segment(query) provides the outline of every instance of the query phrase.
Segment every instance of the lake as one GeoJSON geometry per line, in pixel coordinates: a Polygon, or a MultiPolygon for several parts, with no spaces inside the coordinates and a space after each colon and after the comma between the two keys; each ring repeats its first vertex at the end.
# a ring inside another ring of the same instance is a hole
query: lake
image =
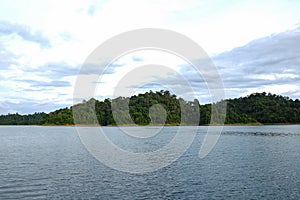
{"type": "MultiPolygon", "coordinates": [[[[82,144],[75,127],[0,126],[0,199],[300,199],[300,125],[275,125],[273,126],[226,126],[217,144],[207,157],[200,159],[198,155],[207,127],[199,127],[197,134],[190,148],[177,160],[168,166],[153,172],[138,174],[127,173],[112,169],[95,159],[82,144]]],[[[116,145],[134,152],[145,152],[158,149],[166,145],[175,134],[178,127],[164,127],[159,134],[149,138],[138,138],[134,139],[122,133],[118,127],[103,127],[108,136],[116,145]]],[[[100,127],[79,127],[79,129],[92,130],[100,127]]],[[[139,127],[133,127],[137,132],[139,127]]],[[[187,135],[190,129],[186,128],[187,135]]]]}

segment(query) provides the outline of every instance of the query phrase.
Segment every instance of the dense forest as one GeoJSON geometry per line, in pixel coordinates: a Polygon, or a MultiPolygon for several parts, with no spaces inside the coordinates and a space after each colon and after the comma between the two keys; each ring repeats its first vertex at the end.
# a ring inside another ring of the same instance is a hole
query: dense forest
{"type": "MultiPolygon", "coordinates": [[[[61,109],[48,113],[37,113],[26,115],[14,114],[0,115],[0,125],[73,125],[76,118],[76,124],[99,124],[103,126],[119,124],[128,125],[136,124],[141,125],[155,124],[184,125],[206,125],[210,123],[211,115],[211,104],[200,105],[198,100],[191,101],[187,101],[167,91],[162,90],[158,92],[148,92],[130,97],[120,97],[112,100],[108,99],[101,101],[94,99],[94,98],[71,107],[61,109]]],[[[293,100],[283,96],[262,92],[264,93],[255,93],[246,97],[224,100],[227,104],[227,112],[225,124],[247,124],[251,123],[256,124],[293,123],[300,123],[300,103],[299,99],[293,100]]]]}
{"type": "Polygon", "coordinates": [[[15,114],[1,115],[0,118],[0,125],[41,125],[41,121],[48,115],[45,113],[37,113],[26,115],[21,115],[17,113],[15,114]]]}

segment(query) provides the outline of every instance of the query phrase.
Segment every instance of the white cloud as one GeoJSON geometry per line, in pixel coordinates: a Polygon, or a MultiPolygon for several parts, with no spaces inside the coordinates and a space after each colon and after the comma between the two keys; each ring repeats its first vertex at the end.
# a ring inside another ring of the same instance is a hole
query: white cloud
{"type": "Polygon", "coordinates": [[[281,74],[275,73],[277,74],[265,74],[257,75],[253,75],[253,79],[255,77],[257,79],[267,80],[271,80],[273,81],[279,79],[292,79],[297,78],[300,76],[298,75],[289,73],[285,73],[281,74]]]}
{"type": "MultiPolygon", "coordinates": [[[[117,0],[95,1],[68,0],[64,1],[54,0],[40,1],[36,0],[20,1],[3,0],[0,10],[0,21],[12,25],[10,31],[5,30],[0,33],[0,84],[0,94],[15,103],[23,99],[46,103],[51,102],[66,104],[72,99],[73,87],[75,83],[75,78],[80,66],[94,49],[103,42],[115,35],[134,29],[152,27],[170,29],[186,35],[203,47],[211,56],[246,44],[252,40],[290,29],[296,24],[300,22],[300,3],[293,1],[243,1],[175,0],[171,2],[167,0],[135,0],[121,1],[117,0]],[[53,87],[44,87],[42,91],[32,85],[28,80],[45,82],[53,85],[53,87]],[[54,87],[60,81],[70,82],[70,86],[54,87]],[[43,41],[47,45],[42,45],[43,41]]],[[[184,73],[180,67],[185,62],[180,59],[160,53],[136,52],[134,60],[131,55],[118,60],[108,73],[103,76],[100,95],[107,96],[114,90],[114,85],[126,74],[138,66],[146,64],[158,64],[173,67],[178,73],[184,73]]],[[[278,67],[269,73],[257,72],[262,69],[253,67],[255,79],[272,81],[279,80],[284,81],[289,79],[298,80],[299,76],[294,69],[296,65],[292,67],[288,64],[286,71],[280,71],[278,67]]],[[[221,70],[225,75],[239,75],[241,82],[243,76],[251,77],[251,72],[246,70],[238,71],[232,66],[221,70]]],[[[232,61],[232,63],[238,63],[242,66],[253,66],[262,62],[281,62],[269,59],[253,60],[249,63],[232,61]]],[[[257,88],[275,91],[272,85],[257,88]]],[[[141,77],[140,82],[153,81],[148,77],[141,77]]],[[[234,87],[228,87],[227,90],[237,94],[234,87]]],[[[169,75],[160,73],[160,78],[165,78],[169,75]]],[[[291,86],[291,91],[297,90],[296,86],[291,86]]],[[[238,58],[230,57],[231,61],[238,58]]],[[[245,83],[239,84],[246,88],[245,83]]],[[[291,82],[282,85],[289,86],[291,82]]],[[[252,85],[249,90],[244,92],[252,91],[252,85]]],[[[5,110],[12,110],[10,107],[5,110]]]]}
{"type": "Polygon", "coordinates": [[[164,79],[174,75],[175,73],[179,73],[181,64],[182,65],[187,63],[177,56],[164,51],[150,50],[140,50],[142,51],[133,52],[125,55],[116,60],[114,64],[120,65],[118,67],[108,66],[116,69],[115,70],[114,73],[104,74],[98,82],[96,96],[108,97],[112,97],[115,90],[115,88],[124,77],[129,76],[132,78],[127,81],[127,85],[123,85],[124,90],[124,94],[126,94],[125,90],[131,86],[141,87],[145,87],[145,84],[160,79],[164,79]],[[171,70],[166,70],[162,67],[155,67],[156,65],[160,65],[170,69],[171,70]],[[148,66],[153,66],[154,68],[147,70],[148,66]],[[143,72],[138,69],[142,68],[145,67],[143,72]]]}
{"type": "Polygon", "coordinates": [[[248,88],[246,92],[241,95],[242,96],[250,95],[250,94],[258,92],[267,92],[265,91],[275,94],[284,94],[291,93],[299,91],[300,87],[296,85],[290,84],[283,84],[279,85],[269,85],[263,86],[256,88],[248,88]]]}

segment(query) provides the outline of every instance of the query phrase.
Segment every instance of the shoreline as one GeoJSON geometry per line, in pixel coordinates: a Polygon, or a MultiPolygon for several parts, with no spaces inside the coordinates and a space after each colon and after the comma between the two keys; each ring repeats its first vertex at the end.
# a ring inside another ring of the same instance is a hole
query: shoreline
{"type": "MultiPolygon", "coordinates": [[[[103,126],[99,124],[66,124],[62,125],[52,124],[45,124],[41,125],[37,124],[38,125],[0,125],[1,126],[29,126],[27,127],[32,126],[45,127],[49,126],[49,127],[53,126],[60,127],[120,127],[118,126],[125,127],[152,127],[150,126],[155,127],[168,126],[172,127],[179,126],[192,126],[190,125],[170,124],[158,124],[146,125],[126,124],[117,125],[115,124],[104,126],[103,126]]],[[[205,124],[197,125],[201,127],[210,126],[270,126],[275,125],[273,126],[280,125],[300,125],[300,123],[268,123],[264,124],[260,123],[236,123],[232,124],[205,124]]]]}
{"type": "MultiPolygon", "coordinates": [[[[99,124],[70,124],[62,125],[48,124],[46,125],[33,125],[36,126],[62,126],[85,127],[119,127],[117,126],[126,127],[134,127],[153,126],[192,126],[194,125],[189,125],[171,124],[158,124],[146,125],[128,124],[112,124],[104,126],[103,126],[99,124]]],[[[202,124],[197,126],[260,126],[277,125],[300,125],[300,121],[299,123],[265,123],[265,124],[257,122],[258,123],[242,123],[224,124],[202,124]]]]}

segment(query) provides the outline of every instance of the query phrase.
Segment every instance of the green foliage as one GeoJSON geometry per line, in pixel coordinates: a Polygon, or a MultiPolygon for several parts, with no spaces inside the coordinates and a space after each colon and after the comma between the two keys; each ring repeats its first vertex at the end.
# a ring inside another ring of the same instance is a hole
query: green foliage
{"type": "Polygon", "coordinates": [[[21,115],[17,113],[15,114],[1,115],[0,118],[0,125],[37,125],[41,124],[42,119],[47,115],[44,113],[37,113],[26,115],[21,115]]]}
{"type": "Polygon", "coordinates": [[[73,122],[73,118],[71,109],[67,108],[63,108],[65,109],[60,109],[50,113],[44,116],[40,123],[40,124],[45,125],[69,125],[74,124],[73,122]]]}
{"type": "Polygon", "coordinates": [[[165,91],[161,90],[160,92],[155,92],[155,93],[151,91],[146,93],[132,96],[129,100],[129,112],[132,119],[136,124],[142,125],[146,125],[150,124],[151,120],[149,113],[151,107],[152,109],[152,116],[153,124],[160,123],[165,124],[163,123],[170,124],[180,124],[180,118],[181,112],[179,100],[177,99],[176,95],[171,95],[169,91],[165,91]],[[157,116],[160,114],[154,114],[153,111],[159,109],[155,105],[159,104],[165,111],[161,110],[160,111],[162,115],[166,114],[166,119],[164,119],[164,116],[157,116]]]}
{"type": "MultiPolygon", "coordinates": [[[[128,125],[136,124],[141,125],[155,125],[159,124],[184,125],[202,125],[209,124],[211,120],[212,104],[200,105],[198,100],[191,101],[187,101],[167,91],[162,90],[158,92],[148,92],[130,97],[119,97],[113,100],[107,99],[100,101],[93,98],[71,107],[57,110],[48,114],[44,113],[36,113],[28,115],[13,114],[3,115],[0,116],[0,125],[70,125],[75,124],[73,119],[76,119],[76,124],[99,124],[103,126],[119,124],[128,125]],[[199,119],[199,109],[200,111],[200,122],[199,119]]],[[[245,123],[261,123],[266,124],[271,123],[300,123],[300,102],[298,99],[294,100],[278,95],[263,93],[255,93],[245,97],[230,99],[214,104],[216,108],[220,107],[222,103],[227,102],[227,107],[226,124],[245,123]]],[[[218,108],[214,112],[220,119],[225,116],[218,116],[218,108]]]]}
{"type": "Polygon", "coordinates": [[[269,123],[300,123],[300,102],[298,99],[294,100],[278,95],[262,92],[264,93],[255,93],[248,96],[234,99],[227,100],[228,111],[227,115],[228,123],[238,123],[244,120],[248,121],[249,120],[256,121],[264,124],[269,123]],[[239,117],[232,116],[237,114],[239,117]]]}

